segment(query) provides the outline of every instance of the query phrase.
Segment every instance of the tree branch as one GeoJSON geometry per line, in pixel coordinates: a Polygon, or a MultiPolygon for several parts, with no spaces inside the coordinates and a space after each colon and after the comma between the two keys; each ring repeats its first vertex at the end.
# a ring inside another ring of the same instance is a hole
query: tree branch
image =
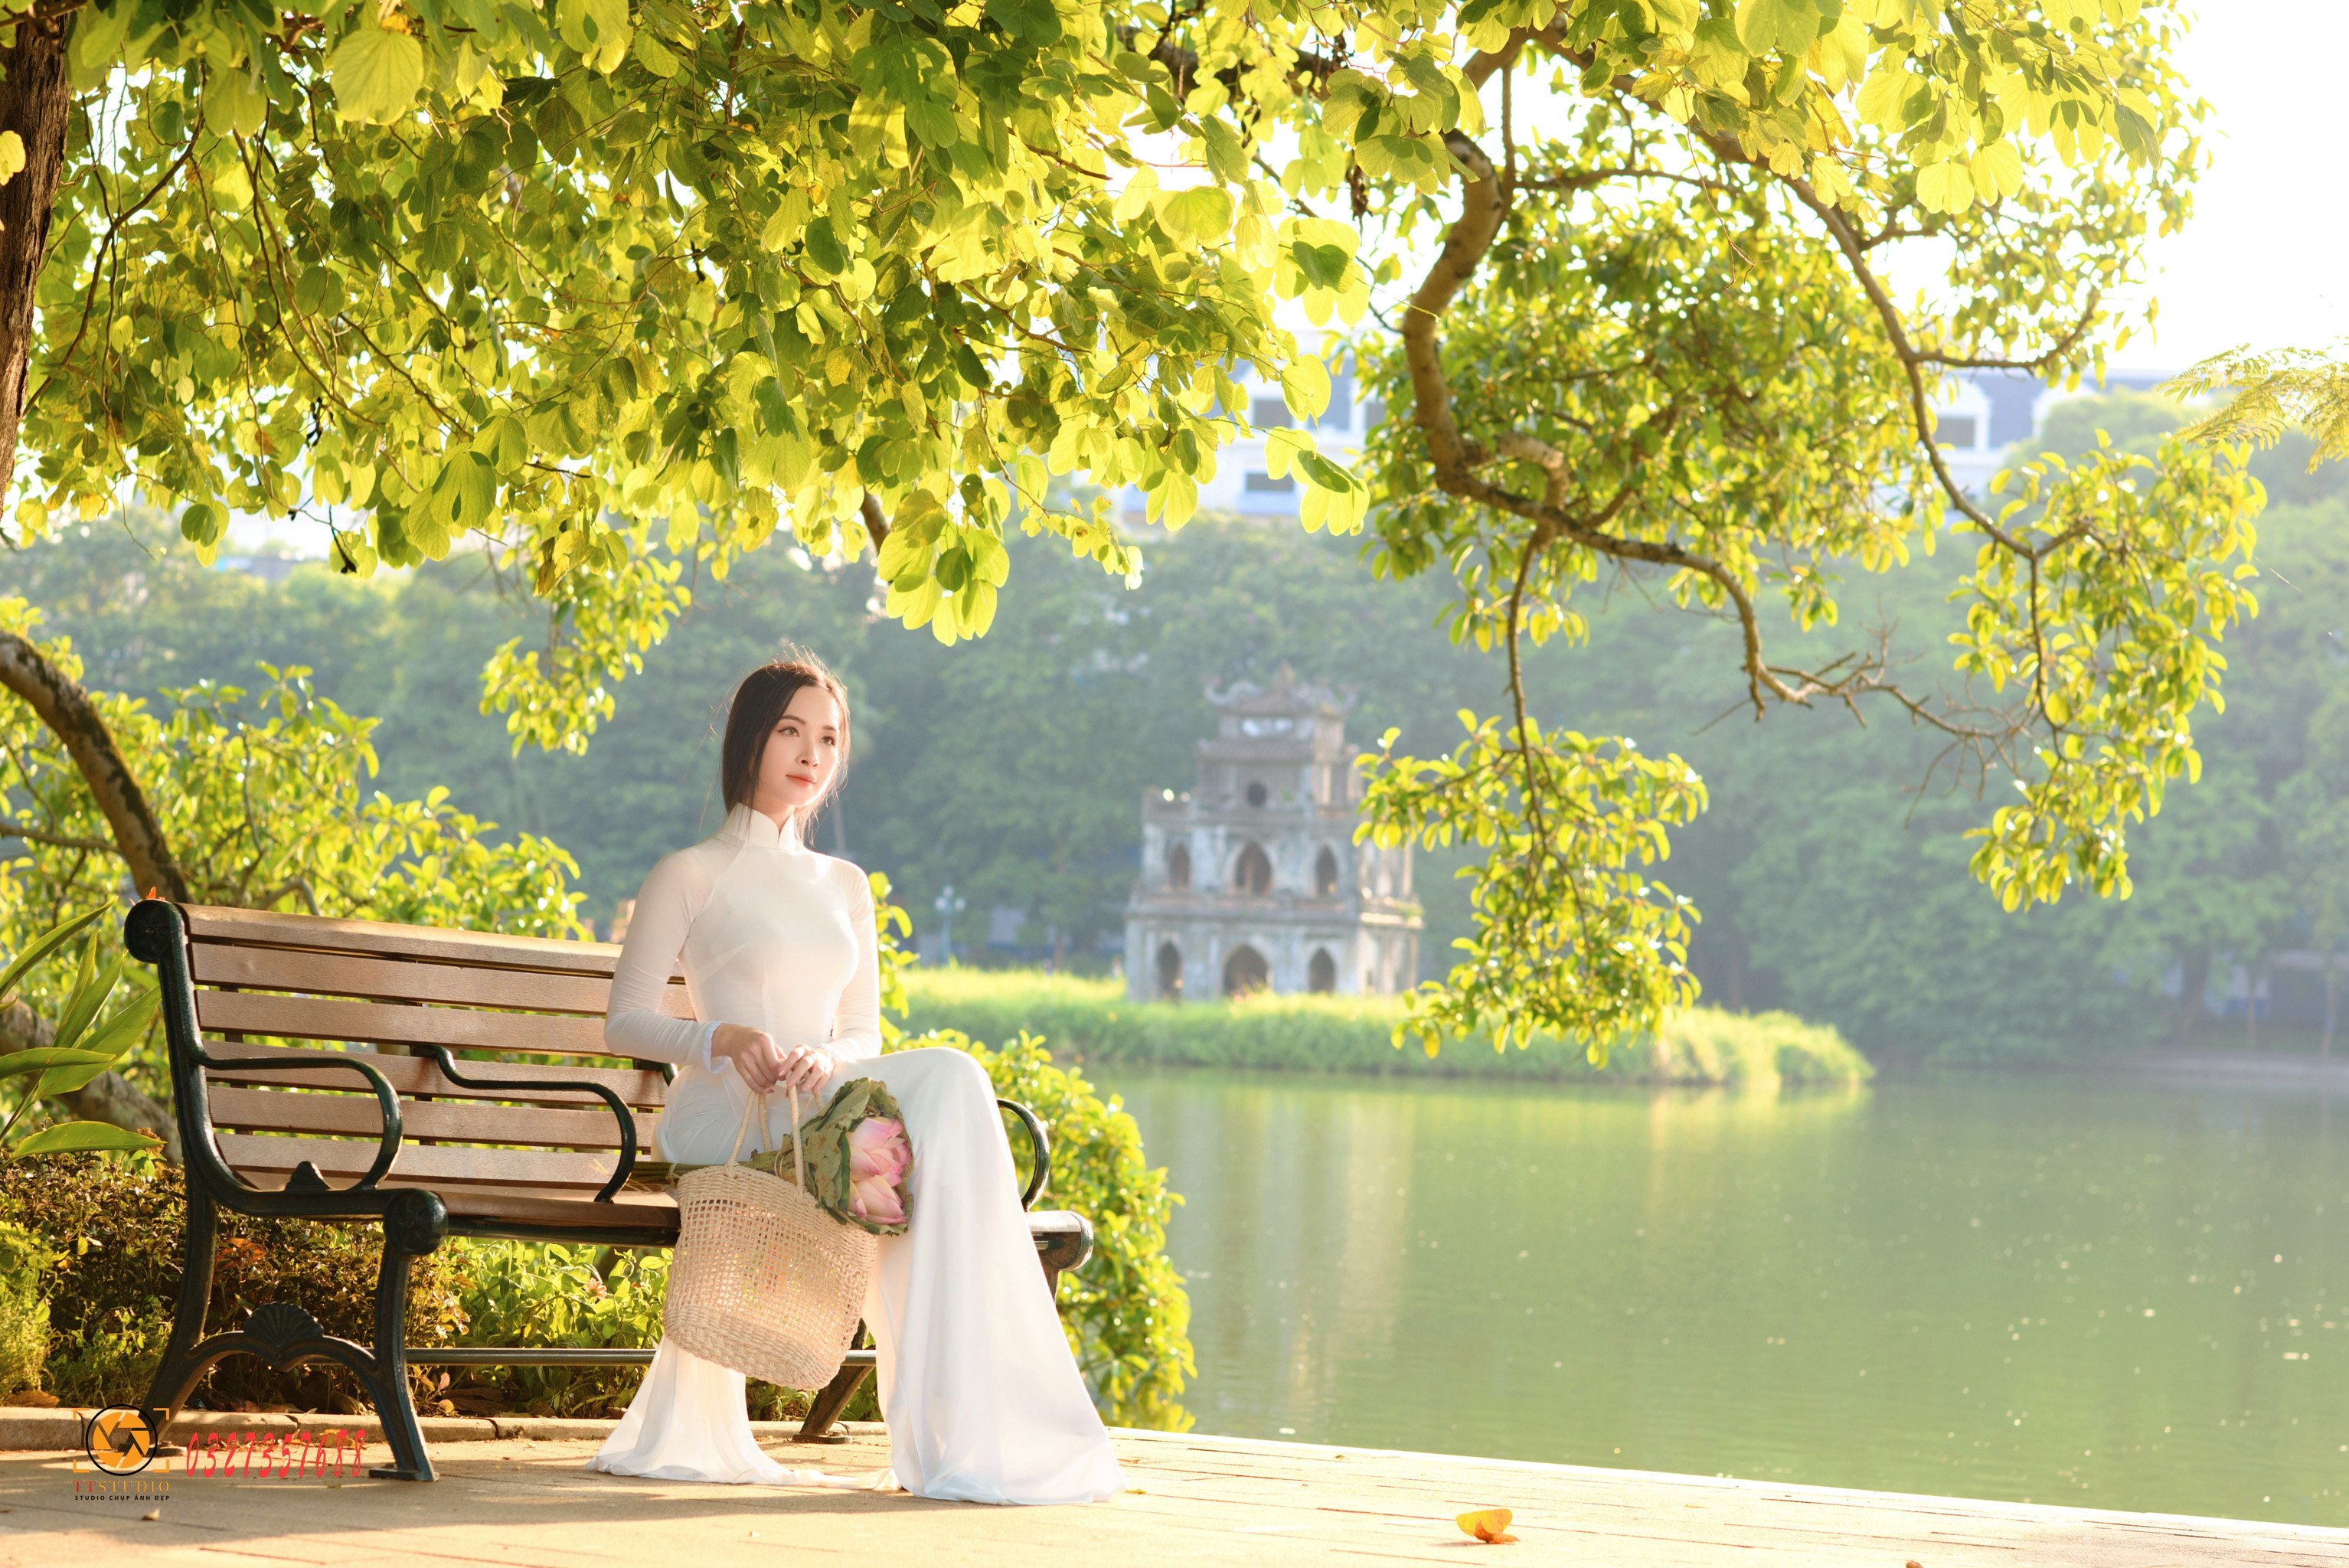
{"type": "Polygon", "coordinates": [[[139,784],[87,691],[56,666],[29,640],[13,633],[0,632],[0,683],[26,703],[64,745],[109,825],[115,841],[110,848],[123,860],[137,887],[170,900],[186,902],[190,897],[187,882],[139,784]]]}
{"type": "Polygon", "coordinates": [[[28,823],[6,821],[0,823],[0,838],[16,838],[54,846],[110,854],[114,852],[114,845],[102,841],[57,833],[35,827],[28,823]]]}
{"type": "MultiPolygon", "coordinates": [[[[13,633],[0,633],[0,682],[25,702],[64,745],[113,831],[114,844],[95,846],[117,854],[125,862],[137,887],[178,903],[191,900],[187,882],[143,793],[87,691],[63,673],[27,640],[13,633]]],[[[111,1069],[64,1099],[79,1116],[159,1133],[165,1139],[167,1157],[177,1164],[181,1152],[174,1119],[159,1104],[111,1069]]],[[[0,1031],[8,1027],[9,1011],[0,1008],[0,1031]]],[[[17,836],[35,837],[12,823],[17,836]]],[[[24,1016],[39,1022],[26,1008],[24,1016]]]]}
{"type": "MultiPolygon", "coordinates": [[[[1178,101],[1185,99],[1202,76],[1197,53],[1173,41],[1172,36],[1185,19],[1179,14],[1170,16],[1146,57],[1164,67],[1172,77],[1174,95],[1178,101]]],[[[1318,84],[1324,83],[1344,65],[1344,60],[1299,49],[1294,56],[1295,74],[1318,84]]],[[[1241,88],[1243,73],[1237,67],[1213,73],[1215,78],[1237,97],[1241,88]]],[[[1132,49],[1148,28],[1128,24],[1113,29],[1118,41],[1132,49]]]]}

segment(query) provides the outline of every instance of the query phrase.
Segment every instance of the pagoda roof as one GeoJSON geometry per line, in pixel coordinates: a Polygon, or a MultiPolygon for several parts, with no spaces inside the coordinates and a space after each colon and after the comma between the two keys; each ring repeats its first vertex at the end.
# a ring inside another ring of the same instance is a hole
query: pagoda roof
{"type": "Polygon", "coordinates": [[[1340,694],[1319,683],[1299,681],[1291,665],[1284,663],[1268,686],[1239,679],[1219,691],[1211,686],[1206,690],[1207,701],[1222,713],[1237,717],[1281,716],[1309,716],[1342,719],[1355,704],[1354,693],[1340,694]]]}

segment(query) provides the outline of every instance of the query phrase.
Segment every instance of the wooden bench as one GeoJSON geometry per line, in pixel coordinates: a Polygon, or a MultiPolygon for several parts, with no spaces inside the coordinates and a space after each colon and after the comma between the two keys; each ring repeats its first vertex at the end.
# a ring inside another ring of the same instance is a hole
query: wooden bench
{"type": "MultiPolygon", "coordinates": [[[[371,1476],[433,1480],[407,1382],[409,1365],[648,1365],[652,1348],[409,1347],[404,1338],[411,1264],[450,1234],[653,1248],[675,1244],[678,1210],[667,1193],[629,1181],[649,1148],[673,1065],[620,1068],[497,1060],[516,1056],[611,1058],[601,1020],[619,946],[141,900],[125,920],[128,951],[158,969],[187,1186],[184,1266],[171,1337],[143,1408],[158,1437],[210,1367],[231,1353],[259,1354],[279,1367],[324,1359],[350,1367],[369,1388],[395,1461],[371,1476]],[[268,1302],[233,1331],[205,1336],[220,1207],[248,1214],[378,1222],[385,1238],[371,1346],[329,1334],[298,1304],[268,1302]]],[[[1030,1212],[1029,1223],[1049,1285],[1091,1253],[1091,1225],[1075,1212],[1030,1212]]],[[[822,1441],[874,1358],[861,1347],[813,1402],[800,1436],[822,1441]]],[[[1028,1108],[1001,1100],[1027,1135],[1033,1160],[1021,1206],[1030,1210],[1050,1177],[1050,1140],[1028,1108]]],[[[673,1016],[692,1017],[681,976],[672,976],[663,1006],[673,1016]]]]}

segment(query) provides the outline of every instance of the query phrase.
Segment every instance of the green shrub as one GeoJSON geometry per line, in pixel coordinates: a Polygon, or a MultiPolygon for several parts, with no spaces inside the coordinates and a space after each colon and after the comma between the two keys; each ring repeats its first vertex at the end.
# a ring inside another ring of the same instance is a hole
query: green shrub
{"type": "Polygon", "coordinates": [[[49,1307],[43,1292],[45,1278],[60,1258],[40,1235],[19,1224],[0,1222],[0,1398],[40,1387],[50,1337],[49,1307]]]}
{"type": "MultiPolygon", "coordinates": [[[[606,1261],[607,1273],[598,1273],[593,1246],[455,1238],[444,1244],[461,1261],[457,1296],[468,1323],[457,1342],[468,1345],[644,1348],[658,1342],[668,1254],[665,1252],[628,1252],[606,1261]]],[[[435,1376],[435,1392],[461,1411],[480,1409],[563,1416],[609,1416],[624,1410],[642,1377],[642,1367],[515,1367],[454,1368],[435,1376]]]]}
{"type": "MultiPolygon", "coordinates": [[[[15,1295],[0,1274],[0,1379],[17,1377],[0,1396],[41,1383],[41,1352],[47,1352],[46,1387],[64,1403],[84,1407],[143,1400],[169,1339],[180,1270],[184,1201],[180,1171],[159,1161],[65,1156],[0,1166],[0,1257],[13,1234],[55,1256],[37,1285],[15,1295]],[[6,1326],[36,1315],[38,1329],[20,1328],[21,1351],[6,1326]]],[[[453,1238],[413,1266],[408,1344],[650,1347],[659,1341],[669,1253],[648,1249],[598,1258],[592,1247],[453,1238]]],[[[381,1233],[373,1226],[222,1214],[208,1331],[233,1327],[261,1303],[284,1299],[309,1310],[328,1332],[370,1344],[381,1233]]],[[[641,1367],[412,1368],[410,1387],[419,1409],[452,1414],[518,1413],[595,1417],[619,1415],[643,1378],[641,1367]]],[[[191,1408],[364,1411],[371,1407],[355,1375],[326,1363],[278,1371],[254,1356],[233,1356],[217,1364],[189,1398],[191,1408]]],[[[1139,1317],[1103,1308],[1104,1289],[1063,1282],[1064,1314],[1080,1322],[1102,1385],[1163,1424],[1165,1390],[1128,1326],[1155,1323],[1164,1305],[1144,1300],[1139,1317]]],[[[1059,1089],[1063,1116],[1039,1103],[1065,1148],[1100,1146],[1101,1106],[1079,1087],[1059,1089]]],[[[752,1381],[748,1389],[751,1418],[779,1420],[804,1416],[810,1394],[752,1381]]],[[[1095,1191],[1071,1183],[1115,1148],[1112,1142],[1070,1166],[1056,1192],[1095,1191]]],[[[842,1413],[849,1420],[877,1418],[874,1385],[869,1378],[842,1413]]],[[[1144,1283],[1174,1279],[1161,1255],[1136,1274],[1144,1283]]],[[[1085,1272],[1117,1266],[1106,1255],[1085,1272]]]]}
{"type": "MultiPolygon", "coordinates": [[[[1187,1332],[1190,1305],[1180,1277],[1165,1255],[1165,1227],[1180,1198],[1167,1190],[1164,1171],[1145,1166],[1138,1125],[1113,1097],[1105,1103],[1077,1071],[1056,1066],[1042,1039],[1022,1031],[997,1050],[954,1030],[905,1039],[900,1048],[945,1045],[967,1050],[986,1066],[998,1094],[1027,1103],[1047,1125],[1053,1152],[1050,1187],[1038,1202],[1082,1212],[1094,1227],[1095,1253],[1082,1268],[1061,1277],[1060,1310],[1078,1361],[1112,1424],[1172,1430],[1187,1430],[1194,1419],[1176,1399],[1195,1367],[1187,1332]]],[[[1019,1159],[1023,1181],[1028,1173],[1024,1150],[1019,1159]]]]}
{"type": "MultiPolygon", "coordinates": [[[[468,1324],[456,1341],[464,1345],[650,1348],[659,1342],[670,1253],[665,1250],[634,1249],[600,1253],[591,1246],[455,1238],[443,1245],[456,1256],[458,1302],[468,1324]]],[[[645,1369],[637,1367],[446,1368],[432,1375],[429,1397],[454,1413],[505,1412],[589,1418],[616,1417],[625,1410],[641,1383],[645,1369]]],[[[809,1408],[810,1393],[750,1380],[746,1393],[751,1419],[778,1420],[802,1418],[809,1408]]],[[[842,1413],[848,1419],[873,1418],[876,1409],[870,1378],[842,1413]]]]}
{"type": "Polygon", "coordinates": [[[1702,1006],[1669,1015],[1654,1035],[1616,1047],[1605,1069],[1592,1068],[1580,1047],[1546,1040],[1502,1053],[1477,1040],[1455,1042],[1433,1058],[1392,1044],[1392,1030],[1404,1006],[1396,997],[1255,995],[1237,1001],[1133,1003],[1117,982],[1035,972],[949,967],[905,971],[908,1027],[1008,1039],[1027,1029],[1050,1039],[1074,1062],[1257,1068],[1430,1076],[1754,1086],[1865,1082],[1873,1068],[1836,1030],[1780,1013],[1741,1015],[1702,1006]]]}
{"type": "MultiPolygon", "coordinates": [[[[79,1154],[0,1164],[0,1222],[28,1229],[60,1255],[47,1279],[51,1336],[46,1383],[62,1402],[85,1406],[142,1400],[169,1337],[181,1262],[184,1201],[180,1171],[156,1161],[79,1154]]],[[[214,1332],[241,1324],[251,1309],[271,1300],[288,1300],[310,1312],[328,1332],[369,1343],[381,1237],[376,1226],[262,1219],[223,1212],[208,1326],[214,1332]]],[[[215,1367],[189,1403],[211,1408],[279,1408],[348,1412],[368,1408],[357,1377],[342,1367],[316,1363],[279,1372],[254,1356],[232,1356],[215,1367]]],[[[409,1317],[409,1344],[447,1344],[465,1325],[456,1286],[463,1256],[446,1247],[414,1266],[409,1317]]]]}

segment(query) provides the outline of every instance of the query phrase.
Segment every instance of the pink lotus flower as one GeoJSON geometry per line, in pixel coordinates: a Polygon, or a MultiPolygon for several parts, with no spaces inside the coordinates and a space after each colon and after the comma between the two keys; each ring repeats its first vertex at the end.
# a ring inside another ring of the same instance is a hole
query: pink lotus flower
{"type": "Polygon", "coordinates": [[[874,1117],[860,1121],[850,1132],[848,1140],[852,1189],[849,1203],[850,1212],[860,1218],[890,1224],[905,1223],[901,1181],[910,1160],[910,1150],[902,1123],[896,1119],[874,1117]]]}

